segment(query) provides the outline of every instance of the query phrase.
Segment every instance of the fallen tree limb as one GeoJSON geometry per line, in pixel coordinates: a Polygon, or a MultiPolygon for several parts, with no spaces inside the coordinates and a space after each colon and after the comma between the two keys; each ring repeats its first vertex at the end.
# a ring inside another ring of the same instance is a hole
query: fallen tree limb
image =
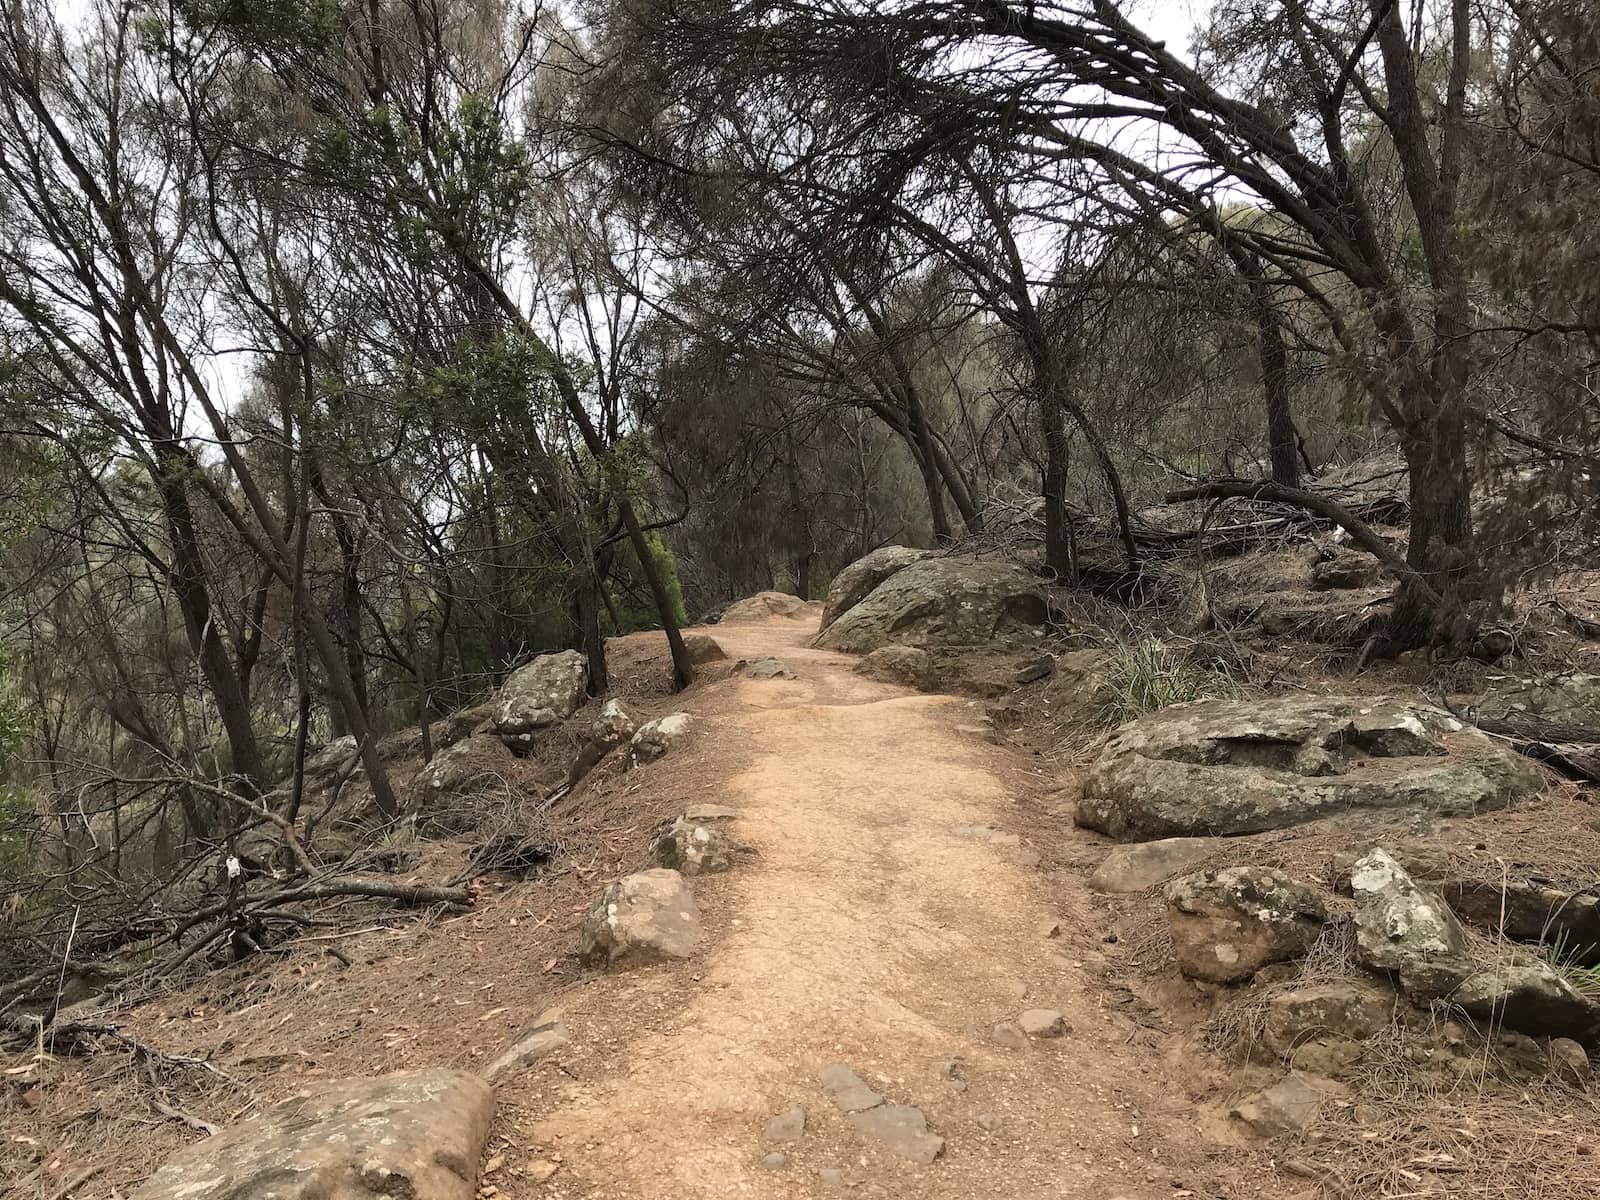
{"type": "Polygon", "coordinates": [[[1389,545],[1374,529],[1337,502],[1319,494],[1266,481],[1226,480],[1212,482],[1168,494],[1167,503],[1234,498],[1287,505],[1323,516],[1345,530],[1355,543],[1378,559],[1380,563],[1400,580],[1416,588],[1430,605],[1439,606],[1443,602],[1436,590],[1389,545]]]}

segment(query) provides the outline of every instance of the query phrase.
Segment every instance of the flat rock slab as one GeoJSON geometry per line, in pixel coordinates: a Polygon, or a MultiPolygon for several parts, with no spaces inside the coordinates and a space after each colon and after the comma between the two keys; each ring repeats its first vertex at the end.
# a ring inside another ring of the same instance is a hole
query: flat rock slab
{"type": "Polygon", "coordinates": [[[1323,1104],[1332,1097],[1343,1093],[1344,1089],[1330,1081],[1315,1079],[1298,1071],[1291,1071],[1283,1080],[1242,1100],[1230,1110],[1230,1115],[1242,1121],[1262,1136],[1273,1137],[1301,1130],[1317,1118],[1323,1104]]]}
{"type": "Polygon", "coordinates": [[[1193,870],[1221,849],[1226,843],[1220,838],[1175,837],[1115,847],[1089,879],[1090,886],[1101,893],[1118,894],[1142,892],[1175,876],[1193,870]]]}
{"type": "Polygon", "coordinates": [[[823,1069],[819,1078],[824,1090],[836,1106],[847,1114],[866,1110],[883,1103],[883,1097],[872,1089],[850,1068],[842,1064],[835,1064],[823,1069]]]}
{"type": "Polygon", "coordinates": [[[924,1114],[918,1108],[888,1101],[870,1087],[848,1065],[834,1064],[824,1068],[819,1077],[824,1090],[833,1102],[858,1130],[884,1143],[887,1148],[901,1157],[923,1164],[931,1163],[943,1150],[943,1139],[928,1132],[924,1114]]]}
{"type": "Polygon", "coordinates": [[[528,1066],[567,1046],[571,1040],[567,1027],[560,1020],[547,1020],[534,1025],[484,1069],[483,1076],[491,1081],[500,1075],[528,1066]]]}
{"type": "Polygon", "coordinates": [[[929,1133],[924,1115],[919,1108],[895,1103],[884,1103],[875,1107],[849,1115],[850,1122],[860,1131],[883,1142],[890,1151],[901,1157],[920,1164],[931,1164],[943,1150],[944,1138],[929,1133]]]}
{"type": "Polygon", "coordinates": [[[477,1188],[479,1159],[494,1112],[494,1095],[488,1083],[474,1075],[440,1068],[335,1082],[280,1102],[176,1154],[130,1197],[136,1200],[471,1200],[477,1188]]]}
{"type": "Polygon", "coordinates": [[[770,1143],[787,1143],[797,1141],[803,1136],[806,1126],[807,1114],[804,1107],[796,1105],[784,1112],[769,1119],[764,1129],[764,1139],[770,1143]]]}
{"type": "Polygon", "coordinates": [[[1087,774],[1076,823],[1126,842],[1183,836],[1237,835],[1287,827],[1354,809],[1411,808],[1446,815],[1468,815],[1501,807],[1544,791],[1543,778],[1526,760],[1441,710],[1408,702],[1357,697],[1311,696],[1248,700],[1204,700],[1172,706],[1119,727],[1087,774]]]}

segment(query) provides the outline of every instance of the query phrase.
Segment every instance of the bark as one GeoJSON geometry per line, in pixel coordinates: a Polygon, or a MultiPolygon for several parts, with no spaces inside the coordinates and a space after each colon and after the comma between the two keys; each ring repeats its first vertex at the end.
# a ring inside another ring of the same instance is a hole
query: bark
{"type": "Polygon", "coordinates": [[[156,484],[171,539],[170,581],[184,619],[187,636],[215,702],[228,740],[233,768],[253,794],[263,791],[267,781],[247,700],[225,648],[211,610],[209,574],[204,561],[192,509],[182,477],[188,462],[174,463],[171,454],[157,450],[157,461],[161,469],[156,484]]]}
{"type": "Polygon", "coordinates": [[[1224,246],[1246,284],[1249,308],[1257,328],[1258,354],[1263,392],[1272,480],[1282,487],[1299,488],[1298,433],[1294,422],[1289,383],[1287,345],[1265,272],[1256,256],[1230,238],[1224,237],[1224,246]]]}

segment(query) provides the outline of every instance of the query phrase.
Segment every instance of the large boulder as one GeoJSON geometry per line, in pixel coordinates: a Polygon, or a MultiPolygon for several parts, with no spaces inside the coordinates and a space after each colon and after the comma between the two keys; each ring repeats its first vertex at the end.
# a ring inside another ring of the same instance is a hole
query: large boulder
{"type": "Polygon", "coordinates": [[[439,751],[415,776],[414,786],[417,790],[416,802],[425,803],[435,798],[474,791],[505,776],[515,769],[516,758],[502,740],[493,736],[473,736],[461,740],[439,751]]]}
{"type": "Polygon", "coordinates": [[[843,569],[833,579],[823,606],[820,628],[825,629],[845,612],[852,608],[892,575],[914,563],[931,556],[933,551],[890,545],[872,551],[843,569]]]}
{"type": "Polygon", "coordinates": [[[966,646],[1023,643],[1037,639],[1050,612],[1039,581],[1023,568],[1009,562],[969,558],[935,557],[913,562],[894,573],[820,633],[815,644],[828,649],[863,655],[889,644],[921,646],[966,646]]]}
{"type": "Polygon", "coordinates": [[[1469,975],[1447,997],[1449,1001],[1482,1023],[1511,1029],[1529,1035],[1567,1038],[1585,1045],[1600,1045],[1600,1002],[1578,990],[1568,978],[1544,960],[1525,957],[1517,961],[1488,966],[1469,975]]]}
{"type": "Polygon", "coordinates": [[[1294,960],[1304,955],[1319,937],[1329,914],[1318,892],[1272,868],[1245,866],[1197,873],[1174,881],[1165,892],[1175,958],[1184,976],[1217,984],[1244,981],[1269,964],[1294,960]]]}
{"type": "Polygon", "coordinates": [[[691,663],[697,667],[713,662],[725,660],[729,657],[720,644],[710,635],[695,633],[681,635],[685,649],[691,663]]]}
{"type": "Polygon", "coordinates": [[[652,869],[630,875],[608,886],[587,913],[580,932],[579,960],[590,966],[604,966],[623,960],[642,962],[688,958],[701,939],[700,915],[691,892],[678,870],[652,869]]]}
{"type": "Polygon", "coordinates": [[[471,1200],[477,1191],[479,1161],[494,1111],[494,1093],[487,1082],[474,1075],[441,1068],[330,1083],[280,1102],[176,1154],[131,1195],[131,1200],[386,1200],[407,1196],[419,1200],[471,1200]]]}
{"type": "Polygon", "coordinates": [[[761,620],[776,616],[799,618],[805,616],[810,610],[809,603],[791,594],[775,591],[764,591],[730,604],[722,612],[721,623],[761,620]]]}
{"type": "Polygon", "coordinates": [[[513,672],[500,688],[495,704],[493,720],[495,732],[509,743],[522,746],[531,742],[536,731],[569,718],[583,704],[588,683],[588,664],[584,656],[575,649],[539,656],[513,672]]]}
{"type": "Polygon", "coordinates": [[[1501,807],[1542,790],[1544,780],[1527,761],[1441,710],[1400,701],[1331,696],[1308,696],[1250,700],[1209,699],[1173,706],[1131,721],[1115,731],[1087,775],[1077,823],[1125,841],[1189,835],[1233,835],[1281,828],[1355,808],[1415,808],[1441,814],[1464,815],[1501,807]]]}

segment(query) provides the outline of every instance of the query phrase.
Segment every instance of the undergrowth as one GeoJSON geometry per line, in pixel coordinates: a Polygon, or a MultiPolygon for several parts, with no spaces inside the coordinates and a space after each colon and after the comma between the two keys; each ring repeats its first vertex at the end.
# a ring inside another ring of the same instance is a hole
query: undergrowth
{"type": "Polygon", "coordinates": [[[1549,964],[1580,994],[1591,1001],[1600,1002],[1600,964],[1592,963],[1595,947],[1591,945],[1580,946],[1572,942],[1567,931],[1563,930],[1553,940],[1544,946],[1545,957],[1549,964]]]}
{"type": "Polygon", "coordinates": [[[1206,698],[1234,696],[1240,691],[1238,681],[1225,669],[1199,662],[1182,650],[1168,645],[1152,635],[1119,644],[1106,667],[1097,694],[1097,711],[1105,724],[1116,725],[1175,704],[1206,698]]]}

